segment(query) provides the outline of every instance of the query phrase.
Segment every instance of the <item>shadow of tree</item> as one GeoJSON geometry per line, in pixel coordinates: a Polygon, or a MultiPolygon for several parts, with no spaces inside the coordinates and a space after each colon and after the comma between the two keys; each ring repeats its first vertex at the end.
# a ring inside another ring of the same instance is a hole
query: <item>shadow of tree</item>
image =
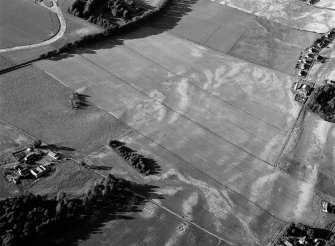
{"type": "Polygon", "coordinates": [[[54,144],[47,144],[49,145],[44,145],[39,147],[39,149],[44,149],[54,151],[75,151],[75,149],[70,147],[63,146],[54,144]]]}
{"type": "Polygon", "coordinates": [[[137,213],[142,211],[142,206],[148,202],[151,198],[160,199],[164,199],[163,195],[156,194],[155,190],[158,188],[157,186],[135,183],[123,180],[118,185],[116,190],[108,198],[101,201],[95,206],[92,207],[88,213],[83,216],[78,216],[76,220],[71,223],[67,223],[53,231],[52,235],[47,238],[39,238],[33,241],[34,245],[78,245],[78,241],[87,240],[92,234],[96,234],[100,233],[106,223],[115,220],[130,220],[134,219],[131,213],[137,213]]]}
{"type": "Polygon", "coordinates": [[[91,169],[95,170],[108,171],[112,169],[112,167],[108,166],[101,166],[89,165],[88,167],[91,169]]]}

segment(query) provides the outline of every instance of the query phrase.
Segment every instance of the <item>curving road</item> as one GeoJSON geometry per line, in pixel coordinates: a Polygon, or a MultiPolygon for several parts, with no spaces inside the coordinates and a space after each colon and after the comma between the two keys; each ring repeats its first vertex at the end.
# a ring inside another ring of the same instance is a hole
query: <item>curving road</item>
{"type": "Polygon", "coordinates": [[[54,5],[50,8],[46,6],[42,3],[39,3],[40,6],[44,7],[53,12],[56,13],[60,24],[60,27],[56,35],[49,39],[39,43],[35,44],[20,46],[13,47],[9,48],[0,49],[0,53],[4,52],[13,51],[31,48],[36,48],[51,44],[52,43],[63,37],[64,34],[66,29],[66,24],[65,19],[63,15],[61,10],[58,5],[58,1],[56,0],[52,0],[53,4],[54,5]]]}

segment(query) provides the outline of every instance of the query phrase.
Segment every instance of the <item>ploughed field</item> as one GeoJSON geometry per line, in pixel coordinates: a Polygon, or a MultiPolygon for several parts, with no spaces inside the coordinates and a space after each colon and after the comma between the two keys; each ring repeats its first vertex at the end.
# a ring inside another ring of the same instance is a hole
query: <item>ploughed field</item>
{"type": "Polygon", "coordinates": [[[58,32],[59,24],[56,14],[44,8],[37,5],[31,0],[27,1],[15,0],[9,1],[1,1],[0,6],[1,11],[0,26],[0,48],[7,48],[37,43],[41,42],[50,38],[58,32]]]}
{"type": "MultiPolygon", "coordinates": [[[[169,245],[269,245],[288,221],[302,222],[316,227],[331,228],[334,219],[328,214],[322,214],[319,207],[322,199],[334,200],[332,171],[334,138],[327,136],[333,131],[331,126],[310,115],[301,114],[301,107],[294,101],[290,88],[297,79],[294,75],[294,67],[301,51],[311,44],[320,35],[292,28],[313,29],[324,20],[293,17],[289,6],[313,13],[316,9],[299,3],[282,3],[284,16],[269,18],[258,11],[267,1],[222,1],[227,5],[205,0],[173,1],[164,15],[156,21],[127,34],[48,60],[41,60],[27,67],[0,76],[0,118],[50,144],[58,145],[71,155],[82,158],[91,171],[72,161],[60,164],[52,174],[32,184],[28,189],[34,193],[55,194],[58,190],[82,195],[98,178],[98,174],[105,176],[109,173],[138,183],[155,186],[147,202],[135,212],[129,212],[129,217],[114,218],[107,214],[99,228],[82,227],[87,235],[79,235],[76,231],[67,237],[81,245],[105,244],[112,245],[139,243],[146,245],[164,244],[169,245]],[[158,175],[142,176],[106,144],[115,138],[156,163],[161,171],[158,175]],[[69,109],[69,97],[74,90],[88,96],[89,107],[76,111],[69,109]],[[298,124],[300,131],[291,131],[298,124]]],[[[6,142],[14,141],[20,133],[13,129],[13,135],[6,142]]],[[[280,4],[272,1],[274,8],[280,4]]],[[[62,8],[70,2],[64,1],[62,8]]]]}
{"type": "MultiPolygon", "coordinates": [[[[127,35],[121,36],[114,40],[102,42],[89,49],[85,49],[58,60],[43,60],[34,64],[61,82],[82,93],[90,95],[93,103],[114,115],[133,129],[132,133],[120,138],[134,149],[156,161],[162,167],[161,176],[144,178],[132,170],[107,147],[87,157],[86,161],[102,174],[117,173],[128,179],[158,185],[158,191],[165,196],[162,205],[202,226],[224,240],[232,243],[265,245],[271,242],[287,221],[294,220],[313,225],[320,216],[320,210],[312,205],[314,195],[308,191],[314,188],[312,181],[285,174],[274,168],[291,129],[298,118],[300,107],[294,102],[290,87],[297,78],[292,76],[294,65],[302,50],[312,43],[319,35],[294,29],[250,15],[229,7],[206,1],[173,3],[167,14],[151,26],[144,27],[127,35]],[[236,28],[229,28],[228,19],[233,17],[236,28]],[[260,45],[257,41],[263,42],[270,46],[260,45]],[[188,13],[180,17],[182,11],[188,13]],[[209,29],[214,22],[215,28],[209,29]]],[[[323,225],[329,222],[327,216],[317,220],[317,225],[323,225]]],[[[312,169],[305,171],[312,175],[318,170],[312,169]]]]}

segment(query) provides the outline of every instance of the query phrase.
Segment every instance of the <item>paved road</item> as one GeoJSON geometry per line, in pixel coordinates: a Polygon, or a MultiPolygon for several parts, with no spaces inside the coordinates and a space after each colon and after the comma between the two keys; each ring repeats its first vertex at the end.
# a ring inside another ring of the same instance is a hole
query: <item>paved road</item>
{"type": "Polygon", "coordinates": [[[66,29],[66,24],[65,19],[60,8],[59,8],[57,0],[52,0],[53,4],[54,5],[50,8],[46,6],[42,3],[39,3],[40,6],[44,7],[53,12],[57,14],[58,19],[60,23],[60,27],[56,35],[49,39],[45,41],[35,44],[20,46],[9,48],[0,49],[0,53],[3,52],[19,50],[31,48],[36,48],[51,44],[52,43],[63,37],[64,34],[66,29]]]}

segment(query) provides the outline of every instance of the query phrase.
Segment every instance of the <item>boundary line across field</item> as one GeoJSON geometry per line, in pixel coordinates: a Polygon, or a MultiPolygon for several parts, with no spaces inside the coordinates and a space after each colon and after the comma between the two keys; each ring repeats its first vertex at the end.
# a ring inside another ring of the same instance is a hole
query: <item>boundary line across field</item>
{"type": "MultiPolygon", "coordinates": [[[[188,117],[187,116],[176,111],[169,106],[162,102],[161,102],[154,98],[150,97],[151,98],[173,112],[177,114],[182,118],[184,118],[188,120],[201,128],[202,128],[209,132],[220,139],[222,139],[232,145],[239,149],[248,154],[254,158],[259,160],[263,162],[272,167],[274,166],[269,163],[269,162],[259,157],[258,157],[247,150],[244,149],[238,145],[228,140],[222,136],[221,136],[212,130],[204,126],[188,117]]],[[[83,58],[101,69],[106,72],[114,76],[121,81],[134,89],[145,96],[149,97],[148,95],[131,84],[109,71],[103,68],[94,62],[84,57],[83,58]]],[[[129,126],[124,122],[125,125],[129,126]]],[[[94,84],[98,86],[100,85],[94,84]]]]}
{"type": "MultiPolygon", "coordinates": [[[[269,215],[274,218],[280,222],[285,222],[285,221],[272,214],[272,213],[266,210],[255,202],[252,201],[241,195],[239,192],[207,174],[200,169],[194,166],[190,163],[178,155],[170,151],[160,144],[136,130],[130,127],[126,123],[110,112],[105,110],[100,107],[96,106],[99,108],[111,114],[122,122],[131,129],[132,132],[135,132],[147,139],[156,144],[168,152],[172,155],[181,160],[211,180],[228,190],[229,190],[245,199],[245,200],[265,213],[269,215]]],[[[208,232],[212,235],[216,235],[211,233],[202,227],[198,225],[197,226],[194,222],[190,221],[190,223],[191,223],[195,225],[200,229],[206,232],[208,232]]],[[[70,88],[70,87],[66,85],[56,77],[46,72],[49,75],[65,86],[70,88]]],[[[103,177],[105,177],[105,176],[98,172],[88,167],[86,167],[90,170],[98,174],[103,177]]],[[[229,243],[230,245],[234,245],[227,241],[220,238],[221,237],[215,236],[216,238],[220,239],[225,242],[229,243]]],[[[177,215],[184,220],[189,222],[189,221],[181,215],[177,215]]],[[[44,70],[37,67],[33,65],[33,66],[42,71],[44,71],[44,70]]],[[[74,160],[78,163],[78,160],[77,160],[73,158],[71,159],[74,160]]],[[[86,157],[92,154],[94,152],[90,153],[86,156],[86,157]]],[[[129,135],[130,131],[126,133],[129,135]]],[[[160,207],[162,205],[156,204],[160,207]]],[[[121,137],[117,137],[118,140],[121,137]]],[[[174,212],[169,210],[175,214],[174,212]]]]}
{"type": "MultiPolygon", "coordinates": [[[[214,94],[208,91],[203,90],[200,86],[195,83],[194,83],[192,79],[187,78],[186,81],[196,87],[211,95],[219,100],[224,102],[235,108],[236,108],[251,116],[256,119],[261,121],[282,132],[286,133],[287,131],[284,130],[270,123],[265,120],[260,118],[237,106],[222,98],[221,98],[214,94]]],[[[274,71],[290,77],[293,79],[298,78],[294,76],[289,74],[288,74],[269,68],[238,58],[222,52],[218,51],[217,51],[206,46],[203,47],[207,48],[216,55],[218,55],[222,57],[226,56],[231,57],[235,59],[244,61],[244,62],[253,64],[253,65],[274,71]]],[[[107,42],[115,42],[119,44],[121,44],[129,50],[135,53],[143,58],[148,61],[160,67],[176,76],[180,78],[182,78],[181,76],[175,73],[167,68],[136,51],[119,41],[115,40],[107,42]]],[[[189,41],[189,42],[194,44],[192,45],[197,45],[204,46],[200,44],[189,41]]],[[[92,64],[91,60],[88,59],[80,55],[82,57],[87,60],[89,60],[92,64]]],[[[192,71],[192,67],[190,70],[185,72],[186,73],[192,71]]],[[[178,36],[176,36],[176,38],[181,38],[178,36]]],[[[108,71],[108,73],[112,73],[108,71]]],[[[171,35],[174,36],[176,35],[171,35]]]]}
{"type": "MultiPolygon", "coordinates": [[[[184,216],[177,213],[171,210],[165,206],[160,204],[160,203],[154,201],[154,199],[149,198],[142,195],[138,193],[131,189],[127,188],[125,189],[137,195],[138,196],[148,200],[149,201],[159,207],[173,215],[190,224],[191,224],[199,229],[212,236],[218,239],[220,244],[220,240],[233,246],[234,244],[226,239],[223,238],[209,231],[208,230],[189,219],[184,216]]],[[[94,170],[87,166],[84,166],[88,169],[101,176],[105,178],[108,177],[94,170]]]]}

